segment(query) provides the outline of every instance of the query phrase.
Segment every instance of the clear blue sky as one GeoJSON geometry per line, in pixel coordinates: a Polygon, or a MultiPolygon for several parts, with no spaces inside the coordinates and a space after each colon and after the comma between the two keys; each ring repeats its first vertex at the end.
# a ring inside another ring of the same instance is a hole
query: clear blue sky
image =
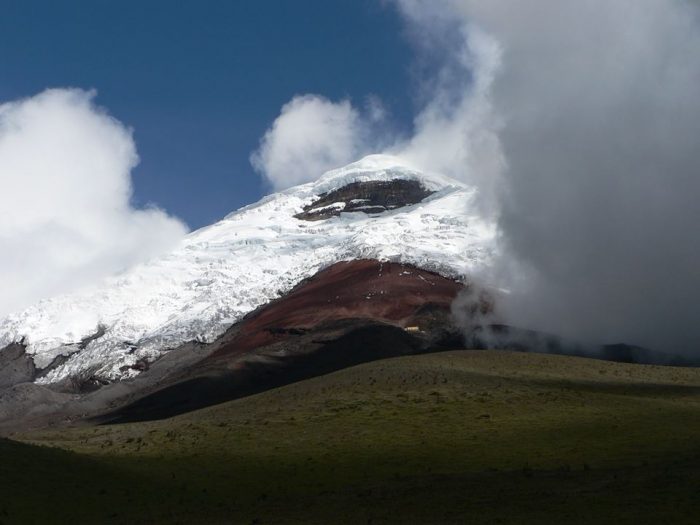
{"type": "Polygon", "coordinates": [[[318,93],[335,100],[348,97],[360,105],[369,93],[380,96],[398,126],[409,126],[412,106],[409,48],[395,11],[378,0],[242,0],[238,1],[114,0],[2,0],[0,22],[0,102],[33,95],[48,87],[74,87],[98,89],[97,103],[134,130],[141,163],[133,175],[135,204],[156,203],[196,228],[217,220],[230,211],[255,200],[268,191],[249,165],[249,155],[284,103],[297,93],[318,93]]]}

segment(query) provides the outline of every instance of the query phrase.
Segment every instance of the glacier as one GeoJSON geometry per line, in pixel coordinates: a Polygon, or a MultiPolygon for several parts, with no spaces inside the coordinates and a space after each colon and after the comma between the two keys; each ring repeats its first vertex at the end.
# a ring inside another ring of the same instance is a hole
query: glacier
{"type": "Polygon", "coordinates": [[[36,381],[48,385],[79,374],[88,374],[108,383],[138,375],[137,362],[152,362],[167,351],[189,341],[211,342],[249,312],[289,292],[293,287],[328,266],[344,260],[369,259],[407,263],[460,280],[488,265],[495,255],[496,226],[476,213],[476,189],[438,174],[417,171],[398,158],[386,155],[372,155],[348,166],[328,172],[315,181],[268,196],[227,216],[223,220],[185,236],[175,250],[78,292],[46,299],[20,312],[13,313],[0,320],[0,349],[13,342],[22,342],[38,369],[49,367],[59,355],[68,357],[36,381]],[[357,181],[415,180],[434,193],[420,203],[370,215],[360,212],[342,213],[337,217],[311,223],[293,217],[321,195],[357,181]]]}

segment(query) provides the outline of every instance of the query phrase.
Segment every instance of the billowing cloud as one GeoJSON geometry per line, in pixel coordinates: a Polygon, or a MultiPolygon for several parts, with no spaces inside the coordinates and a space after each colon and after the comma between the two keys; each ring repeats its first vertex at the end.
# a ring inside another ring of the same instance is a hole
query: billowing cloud
{"type": "MultiPolygon", "coordinates": [[[[700,291],[700,235],[695,229],[700,220],[700,106],[696,90],[700,82],[700,12],[697,4],[684,0],[590,0],[583,2],[555,0],[512,1],[448,0],[433,2],[396,0],[408,23],[441,53],[458,62],[473,35],[483,34],[501,49],[501,67],[492,70],[489,54],[475,54],[476,63],[468,69],[478,72],[481,67],[494,71],[484,96],[491,108],[478,123],[499,145],[481,150],[496,179],[497,199],[488,203],[499,213],[505,251],[501,267],[511,291],[508,312],[511,322],[587,339],[632,342],[676,352],[700,351],[700,326],[696,321],[700,291]]],[[[468,76],[453,66],[437,70],[445,87],[428,93],[428,108],[453,89],[453,108],[465,102],[467,110],[454,112],[457,120],[437,128],[456,140],[450,150],[458,152],[460,139],[467,150],[480,150],[479,141],[459,132],[472,107],[468,76]]],[[[439,134],[423,134],[420,125],[413,143],[435,144],[439,134]]]]}
{"type": "Polygon", "coordinates": [[[261,140],[260,148],[251,156],[252,164],[276,190],[315,180],[324,172],[351,162],[364,150],[363,123],[359,112],[347,101],[333,102],[323,97],[314,95],[296,96],[282,107],[281,113],[261,140]]]}
{"type": "Polygon", "coordinates": [[[97,280],[155,255],[172,246],[186,231],[185,225],[157,208],[135,209],[130,205],[131,189],[131,170],[139,162],[130,130],[93,103],[94,93],[75,89],[52,89],[27,99],[0,104],[0,289],[0,315],[24,308],[39,299],[92,284],[97,280]]]}

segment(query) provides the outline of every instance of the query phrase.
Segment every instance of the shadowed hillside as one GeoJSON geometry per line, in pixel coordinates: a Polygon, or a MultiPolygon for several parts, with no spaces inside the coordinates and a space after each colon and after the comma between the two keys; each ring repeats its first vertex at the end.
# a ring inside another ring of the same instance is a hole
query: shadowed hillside
{"type": "Polygon", "coordinates": [[[446,353],[396,358],[369,363],[163,421],[49,431],[20,438],[72,450],[80,455],[2,442],[0,520],[6,523],[46,522],[117,523],[536,523],[550,522],[585,523],[694,523],[700,507],[695,489],[700,481],[700,370],[633,365],[557,356],[484,351],[446,353]],[[36,505],[34,494],[51,494],[50,500],[36,505]]]}

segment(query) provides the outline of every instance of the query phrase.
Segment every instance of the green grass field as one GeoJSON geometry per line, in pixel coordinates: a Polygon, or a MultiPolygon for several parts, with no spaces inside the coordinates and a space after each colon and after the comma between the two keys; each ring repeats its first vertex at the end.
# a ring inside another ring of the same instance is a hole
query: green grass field
{"type": "Polygon", "coordinates": [[[399,358],[370,363],[164,421],[116,426],[70,428],[14,437],[27,443],[0,441],[0,523],[606,523],[698,523],[700,519],[700,370],[630,365],[566,357],[484,351],[467,351],[399,358]]]}

